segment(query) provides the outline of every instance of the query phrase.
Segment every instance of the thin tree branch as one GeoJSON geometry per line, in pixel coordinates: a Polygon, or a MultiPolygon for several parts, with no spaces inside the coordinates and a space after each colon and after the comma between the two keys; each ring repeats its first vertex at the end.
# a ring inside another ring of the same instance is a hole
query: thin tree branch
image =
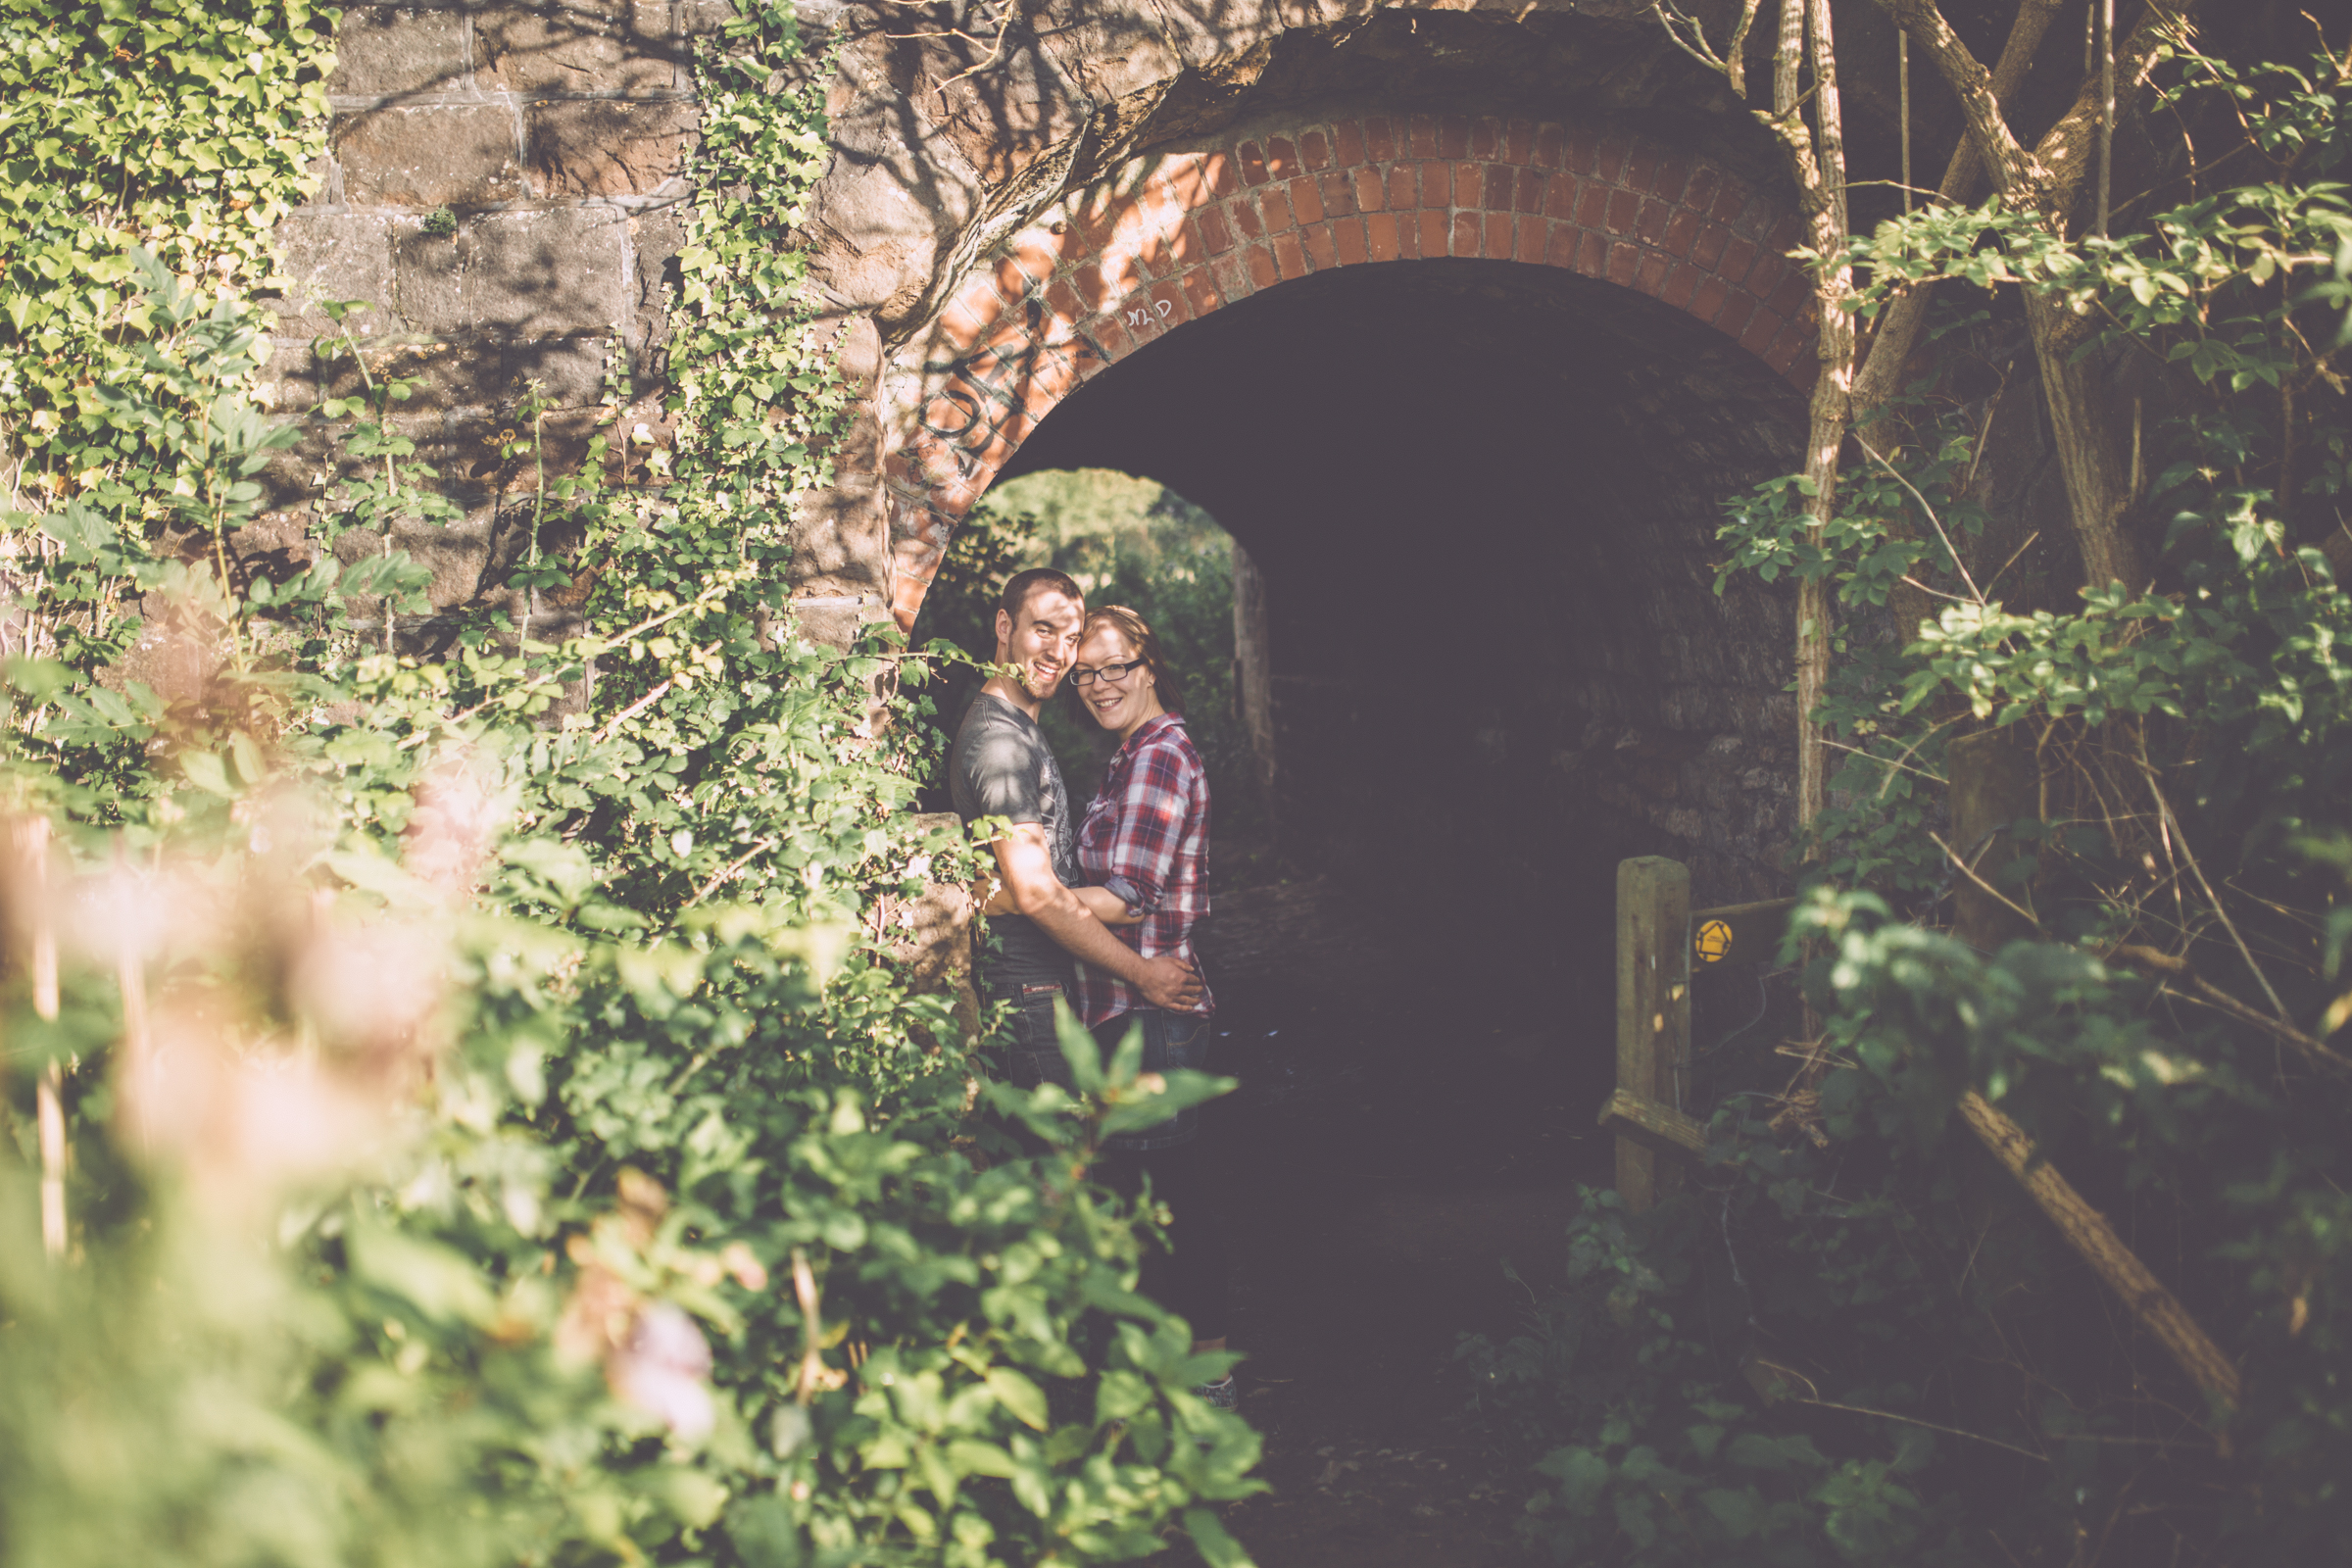
{"type": "Polygon", "coordinates": [[[1906,1415],[1817,1398],[1807,1398],[1790,1396],[1788,1402],[1880,1418],[1964,1438],[2009,1451],[2044,1464],[2050,1463],[2047,1455],[1990,1437],[1906,1415]]]}
{"type": "Polygon", "coordinates": [[[595,733],[594,742],[598,744],[610,739],[626,721],[658,701],[671,689],[672,681],[665,677],[637,700],[618,712],[595,733]]]}
{"type": "Polygon", "coordinates": [[[2042,171],[2007,125],[1989,74],[1953,31],[1933,0],[1875,0],[1879,7],[1921,39],[1932,61],[1963,106],[1977,149],[1992,172],[1996,190],[2005,195],[2038,187],[2042,171]]]}
{"type": "MultiPolygon", "coordinates": [[[[1718,58],[1707,43],[1701,24],[1662,0],[1652,0],[1651,13],[1673,43],[1707,69],[1732,80],[1735,92],[1745,97],[1737,75],[1739,34],[1735,35],[1731,59],[1718,58]],[[1690,31],[1688,39],[1684,34],[1685,27],[1690,31]]],[[[1751,22],[1759,0],[1747,0],[1741,21],[1742,28],[1751,22]]]]}
{"type": "Polygon", "coordinates": [[[778,841],[773,835],[760,840],[703,884],[680,908],[690,907],[699,903],[739,871],[760,854],[775,847],[778,841]]]}
{"type": "MultiPolygon", "coordinates": [[[[2072,107],[2043,136],[2035,149],[2036,161],[2057,185],[2051,196],[2068,199],[2093,172],[2098,133],[2102,118],[2102,84],[2099,74],[2088,74],[2072,107]]],[[[2120,101],[2130,101],[2146,82],[2163,50],[2172,42],[2201,0],[2149,0],[2148,10],[2132,29],[2115,61],[2116,90],[2120,101]]]]}
{"type": "Polygon", "coordinates": [[[2259,1029],[2297,1051],[2315,1064],[2339,1073],[2352,1074],[2352,1060],[2291,1024],[2266,1016],[2198,974],[2187,958],[2138,944],[2121,944],[2106,956],[2140,968],[2186,980],[2194,994],[2165,986],[2167,993],[2210,1007],[2259,1029]]]}
{"type": "Polygon", "coordinates": [[[1985,600],[1933,508],[1912,482],[1857,433],[1855,438],[1866,454],[1899,483],[1914,499],[1928,517],[1974,601],[1981,606],[1985,600]]]}
{"type": "Polygon", "coordinates": [[[2003,564],[1988,581],[1987,592],[2009,568],[2038,539],[2040,530],[2035,528],[2029,536],[2003,564]]]}
{"type": "Polygon", "coordinates": [[[1746,96],[1743,54],[1745,42],[1751,30],[1759,9],[1760,0],[1742,0],[1742,9],[1727,48],[1724,72],[1736,95],[1744,100],[1746,96]]]}
{"type": "Polygon", "coordinates": [[[1948,781],[1940,777],[1893,759],[1825,737],[1821,744],[1866,758],[1884,764],[1889,768],[1912,773],[1936,785],[1946,785],[1948,781]]]}
{"type": "MultiPolygon", "coordinates": [[[[1853,405],[1866,415],[1887,401],[1924,322],[1933,285],[1921,285],[1902,292],[1888,305],[1872,339],[1869,355],[1857,377],[1853,405]]],[[[2034,54],[2060,5],[2060,0],[2023,0],[1989,82],[1997,111],[2012,101],[2025,80],[2034,54]]],[[[1950,205],[1968,200],[1981,170],[1974,141],[1964,134],[1951,156],[1934,199],[1950,205]]]]}
{"type": "Polygon", "coordinates": [[[2038,931],[2041,926],[2036,916],[2008,898],[1987,882],[1938,835],[1930,832],[1930,839],[1943,850],[1952,865],[1980,889],[2027,921],[2038,931]]]}
{"type": "Polygon", "coordinates": [[[2184,832],[2159,785],[2155,771],[2143,758],[2138,763],[2162,817],[2179,845],[2181,856],[2217,915],[2271,1003],[2276,1018],[2281,1025],[2290,1029],[2289,1014],[2207,878],[2187,843],[2184,832]]]}

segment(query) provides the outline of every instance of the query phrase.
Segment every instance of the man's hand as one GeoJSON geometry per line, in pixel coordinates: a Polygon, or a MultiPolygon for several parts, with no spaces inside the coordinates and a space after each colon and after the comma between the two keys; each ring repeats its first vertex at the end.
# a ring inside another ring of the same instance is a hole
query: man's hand
{"type": "Polygon", "coordinates": [[[1172,1012],[1188,1012],[1198,1004],[1204,993],[1204,986],[1198,972],[1183,959],[1172,954],[1144,960],[1147,976],[1134,982],[1143,999],[1154,1006],[1172,1012]]]}

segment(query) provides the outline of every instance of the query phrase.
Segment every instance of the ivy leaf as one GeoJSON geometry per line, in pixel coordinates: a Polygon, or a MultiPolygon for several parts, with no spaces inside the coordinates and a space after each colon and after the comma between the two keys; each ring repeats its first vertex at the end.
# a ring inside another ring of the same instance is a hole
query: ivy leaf
{"type": "Polygon", "coordinates": [[[1742,1540],[1755,1532],[1758,1513],[1758,1497],[1754,1492],[1713,1488],[1700,1493],[1698,1500],[1734,1540],[1742,1540]]]}
{"type": "Polygon", "coordinates": [[[96,560],[101,550],[116,542],[118,535],[113,525],[95,513],[82,500],[74,499],[59,512],[40,516],[36,521],[40,531],[63,549],[69,563],[86,564],[96,560]]]}
{"type": "Polygon", "coordinates": [[[240,793],[238,786],[232,782],[221,759],[208,752],[192,751],[183,754],[179,760],[183,772],[190,782],[209,793],[231,799],[240,793]]]}
{"type": "Polygon", "coordinates": [[[353,1225],[346,1239],[355,1276],[406,1301],[429,1318],[487,1325],[497,1317],[497,1300],[473,1264],[454,1250],[370,1223],[353,1225]]]}
{"type": "MultiPolygon", "coordinates": [[[[1058,1047],[1070,1070],[1074,1087],[1083,1096],[1099,1096],[1105,1087],[1106,1079],[1100,1050],[1092,1033],[1078,1020],[1065,1002],[1055,999],[1054,1011],[1058,1047]]],[[[1129,1036],[1137,1040],[1136,1058],[1140,1062],[1140,1027],[1129,1036]]],[[[1130,1078],[1134,1069],[1132,1063],[1128,1070],[1130,1078]]]]}

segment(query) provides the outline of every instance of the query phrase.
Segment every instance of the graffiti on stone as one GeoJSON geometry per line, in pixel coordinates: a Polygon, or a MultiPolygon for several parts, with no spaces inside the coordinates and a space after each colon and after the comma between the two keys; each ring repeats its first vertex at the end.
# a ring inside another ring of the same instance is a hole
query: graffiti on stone
{"type": "Polygon", "coordinates": [[[1031,295],[1016,303],[1021,325],[1006,323],[977,347],[956,360],[927,364],[923,368],[929,391],[924,399],[914,445],[919,467],[928,481],[948,494],[958,512],[967,507],[1048,410],[1081,378],[1080,368],[1089,357],[1105,364],[1109,357],[1086,333],[1071,331],[1056,348],[1051,327],[1056,324],[1042,300],[1031,295]]]}

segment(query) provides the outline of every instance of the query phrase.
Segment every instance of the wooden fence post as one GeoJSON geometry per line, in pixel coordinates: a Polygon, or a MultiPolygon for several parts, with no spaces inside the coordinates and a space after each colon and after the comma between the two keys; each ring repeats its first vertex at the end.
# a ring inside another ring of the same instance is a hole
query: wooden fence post
{"type": "MultiPolygon", "coordinates": [[[[1617,1091],[1680,1111],[1688,1085],[1690,1018],[1690,872],[1684,864],[1664,858],[1646,857],[1620,861],[1617,879],[1617,1091]]],[[[1630,1210],[1641,1212],[1682,1184],[1681,1167],[1670,1161],[1662,1170],[1651,1148],[1620,1134],[1616,1147],[1616,1184],[1630,1210]]]]}

